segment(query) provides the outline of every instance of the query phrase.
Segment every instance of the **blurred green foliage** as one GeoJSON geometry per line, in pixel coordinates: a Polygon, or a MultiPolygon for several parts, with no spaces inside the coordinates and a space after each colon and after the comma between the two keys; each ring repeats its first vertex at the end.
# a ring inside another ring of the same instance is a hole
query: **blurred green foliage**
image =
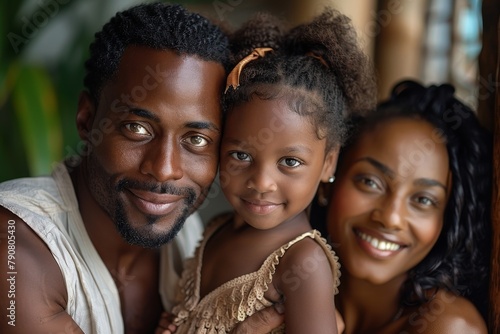
{"type": "Polygon", "coordinates": [[[52,164],[63,157],[63,144],[76,141],[75,131],[64,131],[64,129],[74,129],[74,121],[69,128],[67,114],[74,114],[74,108],[64,111],[68,104],[68,99],[72,99],[74,104],[75,92],[81,88],[80,80],[74,80],[82,70],[76,69],[70,70],[62,64],[66,61],[64,53],[60,53],[60,60],[50,64],[29,54],[29,48],[49,25],[66,9],[65,1],[52,0],[28,6],[28,1],[3,1],[0,6],[0,35],[4,37],[0,44],[0,181],[16,177],[49,174],[52,164]]]}
{"type": "Polygon", "coordinates": [[[130,0],[121,2],[96,0],[75,1],[67,0],[49,0],[33,1],[4,1],[0,3],[0,52],[0,182],[11,178],[49,174],[53,164],[75,151],[79,139],[76,132],[75,117],[78,95],[83,86],[84,69],[83,65],[88,53],[88,47],[94,35],[114,13],[139,1],[130,0]]]}
{"type": "MultiPolygon", "coordinates": [[[[84,63],[88,54],[88,47],[97,31],[117,12],[141,2],[154,1],[150,0],[19,0],[17,1],[0,1],[0,105],[0,182],[11,178],[49,174],[54,163],[77,151],[79,138],[76,131],[75,118],[78,96],[83,87],[84,63]]],[[[265,8],[265,0],[180,0],[174,1],[208,16],[223,21],[235,16],[251,13],[257,8],[265,8]]]]}

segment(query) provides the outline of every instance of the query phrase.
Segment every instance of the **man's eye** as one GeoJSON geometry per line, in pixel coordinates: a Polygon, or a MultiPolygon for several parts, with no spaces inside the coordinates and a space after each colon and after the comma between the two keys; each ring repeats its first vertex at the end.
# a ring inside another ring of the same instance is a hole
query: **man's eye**
{"type": "Polygon", "coordinates": [[[251,159],[249,154],[242,152],[234,152],[230,154],[230,156],[237,160],[242,161],[250,161],[251,159]]]}
{"type": "Polygon", "coordinates": [[[302,163],[302,162],[294,158],[284,158],[278,163],[280,164],[287,167],[297,167],[301,165],[302,163]]]}
{"type": "Polygon", "coordinates": [[[134,134],[145,135],[151,136],[151,135],[147,129],[143,126],[141,124],[135,123],[130,123],[125,125],[125,128],[134,134]]]}
{"type": "Polygon", "coordinates": [[[187,141],[189,144],[198,147],[204,147],[208,145],[208,140],[201,136],[197,135],[196,135],[188,138],[187,141]]]}

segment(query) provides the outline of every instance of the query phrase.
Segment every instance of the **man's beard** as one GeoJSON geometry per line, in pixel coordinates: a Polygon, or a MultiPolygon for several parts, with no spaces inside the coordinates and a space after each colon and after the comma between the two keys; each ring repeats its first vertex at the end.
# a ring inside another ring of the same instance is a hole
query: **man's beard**
{"type": "Polygon", "coordinates": [[[153,229],[160,217],[156,216],[147,216],[147,225],[137,228],[132,227],[125,214],[122,203],[118,201],[113,219],[118,230],[121,235],[129,244],[141,246],[147,248],[157,248],[171,241],[177,234],[183,226],[190,213],[187,206],[175,221],[171,228],[162,233],[155,232],[153,229]]]}
{"type": "Polygon", "coordinates": [[[181,229],[189,215],[194,211],[194,205],[196,198],[195,192],[191,189],[186,188],[180,189],[175,188],[169,185],[165,185],[159,186],[136,182],[129,180],[121,180],[115,189],[119,191],[124,191],[125,187],[135,189],[148,190],[153,192],[177,194],[183,193],[187,195],[184,201],[184,207],[181,213],[175,220],[171,228],[161,233],[154,230],[157,223],[162,217],[150,215],[146,216],[146,225],[136,228],[133,227],[126,214],[122,202],[118,201],[116,202],[113,220],[120,234],[129,244],[141,246],[147,248],[157,248],[171,241],[181,229]]]}

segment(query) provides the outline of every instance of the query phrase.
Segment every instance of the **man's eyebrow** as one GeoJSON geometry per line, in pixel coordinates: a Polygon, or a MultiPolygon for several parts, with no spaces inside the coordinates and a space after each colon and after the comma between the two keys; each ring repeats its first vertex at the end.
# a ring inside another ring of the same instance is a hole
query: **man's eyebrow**
{"type": "Polygon", "coordinates": [[[156,122],[159,122],[160,120],[155,114],[147,110],[139,108],[137,108],[133,107],[135,108],[130,108],[128,111],[133,114],[140,117],[152,120],[156,122]]]}
{"type": "Polygon", "coordinates": [[[220,131],[219,127],[214,124],[214,123],[206,121],[200,121],[196,122],[190,122],[186,123],[186,127],[200,130],[202,129],[206,129],[218,132],[220,132],[220,131]]]}
{"type": "MultiPolygon", "coordinates": [[[[211,122],[200,121],[198,122],[190,122],[186,123],[186,127],[188,128],[199,129],[207,129],[212,130],[220,133],[220,129],[215,124],[211,122]]],[[[147,110],[140,108],[133,107],[128,110],[131,113],[137,116],[155,121],[156,122],[160,122],[160,120],[158,116],[151,112],[147,110]]]]}
{"type": "Polygon", "coordinates": [[[386,175],[391,179],[395,179],[396,173],[391,169],[387,166],[377,160],[370,157],[364,157],[358,160],[359,161],[366,161],[386,175]]]}

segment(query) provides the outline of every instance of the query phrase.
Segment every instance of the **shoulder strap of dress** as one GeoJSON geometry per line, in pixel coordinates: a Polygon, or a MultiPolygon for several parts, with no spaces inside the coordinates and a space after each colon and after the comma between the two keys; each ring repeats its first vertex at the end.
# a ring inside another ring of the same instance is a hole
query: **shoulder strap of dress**
{"type": "Polygon", "coordinates": [[[266,283],[269,284],[275,271],[277,266],[287,250],[293,245],[308,237],[317,242],[323,250],[328,259],[334,279],[334,293],[337,294],[340,283],[340,278],[341,274],[340,269],[340,263],[338,262],[338,258],[332,248],[327,242],[325,238],[323,238],[318,230],[313,229],[302,234],[291,240],[269,255],[259,270],[265,273],[267,270],[266,279],[266,283]]]}

